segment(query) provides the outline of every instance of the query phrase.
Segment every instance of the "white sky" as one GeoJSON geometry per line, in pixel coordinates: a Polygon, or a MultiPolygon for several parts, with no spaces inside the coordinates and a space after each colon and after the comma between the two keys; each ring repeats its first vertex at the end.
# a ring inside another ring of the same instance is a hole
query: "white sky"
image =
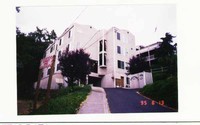
{"type": "MultiPolygon", "coordinates": [[[[176,6],[173,4],[152,4],[148,5],[122,5],[108,6],[104,5],[100,6],[44,6],[36,7],[38,6],[30,7],[20,7],[20,13],[16,13],[16,26],[20,28],[21,31],[27,33],[36,30],[36,25],[40,28],[47,28],[49,31],[54,29],[57,35],[60,36],[63,31],[75,21],[76,23],[90,25],[97,29],[108,29],[114,26],[115,27],[128,30],[135,35],[136,41],[136,45],[147,45],[159,41],[162,36],[163,38],[166,32],[170,32],[171,34],[176,36],[176,6]],[[155,30],[156,26],[157,28],[156,33],[155,30]]],[[[173,40],[176,42],[176,39],[173,40]]]]}

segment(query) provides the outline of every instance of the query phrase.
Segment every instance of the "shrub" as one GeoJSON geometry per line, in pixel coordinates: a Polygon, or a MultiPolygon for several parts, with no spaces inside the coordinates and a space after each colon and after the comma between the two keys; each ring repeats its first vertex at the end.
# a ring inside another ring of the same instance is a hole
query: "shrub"
{"type": "Polygon", "coordinates": [[[147,96],[153,99],[158,101],[160,100],[164,100],[166,105],[168,105],[169,106],[177,109],[178,107],[178,94],[177,90],[178,92],[177,83],[177,77],[171,77],[164,80],[161,80],[157,81],[152,84],[147,85],[142,89],[139,91],[146,96],[147,96]]]}
{"type": "Polygon", "coordinates": [[[168,74],[164,72],[159,72],[161,73],[153,73],[153,80],[156,81],[166,79],[169,75],[168,74]]]}

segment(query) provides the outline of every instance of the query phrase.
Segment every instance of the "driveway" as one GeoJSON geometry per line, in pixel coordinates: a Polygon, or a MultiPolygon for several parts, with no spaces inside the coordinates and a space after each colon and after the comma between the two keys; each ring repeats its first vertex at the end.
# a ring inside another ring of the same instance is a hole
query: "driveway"
{"type": "Polygon", "coordinates": [[[111,113],[128,113],[145,112],[175,112],[175,111],[166,107],[164,107],[156,103],[152,102],[152,100],[146,98],[138,94],[136,90],[131,89],[113,88],[104,88],[104,89],[106,93],[106,98],[107,96],[109,106],[111,113]]]}

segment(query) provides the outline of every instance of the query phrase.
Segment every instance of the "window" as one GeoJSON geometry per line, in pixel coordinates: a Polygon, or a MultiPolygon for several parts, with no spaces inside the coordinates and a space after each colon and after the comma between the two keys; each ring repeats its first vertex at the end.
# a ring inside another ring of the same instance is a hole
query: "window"
{"type": "Polygon", "coordinates": [[[106,51],[106,40],[104,40],[104,51],[106,51]]]}
{"type": "Polygon", "coordinates": [[[120,54],[121,54],[121,47],[119,46],[117,46],[117,53],[120,54]]]}
{"type": "Polygon", "coordinates": [[[50,50],[50,53],[53,51],[54,47],[53,45],[50,50]]]}
{"type": "Polygon", "coordinates": [[[59,51],[58,56],[59,59],[61,56],[61,51],[59,51]]]}
{"type": "Polygon", "coordinates": [[[103,63],[102,53],[100,54],[99,55],[99,65],[101,66],[103,63]]]}
{"type": "Polygon", "coordinates": [[[118,68],[123,69],[124,69],[124,62],[119,60],[118,61],[118,68]]]}
{"type": "Polygon", "coordinates": [[[103,41],[101,39],[100,44],[100,49],[99,47],[100,53],[103,49],[103,41]]]}
{"type": "Polygon", "coordinates": [[[68,39],[69,38],[71,37],[71,31],[69,31],[68,39]]]}
{"type": "Polygon", "coordinates": [[[56,47],[56,51],[58,47],[58,46],[57,44],[56,47]]]}
{"type": "Polygon", "coordinates": [[[117,39],[120,40],[120,33],[117,32],[117,39]]]}
{"type": "Polygon", "coordinates": [[[60,64],[58,62],[57,67],[57,71],[60,70],[60,64]]]}
{"type": "Polygon", "coordinates": [[[106,51],[106,40],[100,40],[100,41],[99,45],[100,43],[99,48],[100,53],[102,51],[106,51]]]}
{"type": "Polygon", "coordinates": [[[66,48],[66,53],[70,52],[69,51],[69,43],[66,48]]]}
{"type": "Polygon", "coordinates": [[[100,53],[99,56],[99,65],[102,66],[106,66],[106,53],[100,53]]]}
{"type": "Polygon", "coordinates": [[[97,73],[98,71],[98,62],[94,60],[90,59],[90,66],[91,72],[97,73]]]}
{"type": "Polygon", "coordinates": [[[50,75],[51,69],[50,67],[47,72],[47,75],[50,75]]]}
{"type": "Polygon", "coordinates": [[[99,53],[100,51],[99,58],[99,66],[105,67],[106,63],[106,40],[100,40],[99,43],[99,53]]]}
{"type": "Polygon", "coordinates": [[[130,78],[128,77],[126,77],[126,83],[129,84],[130,84],[130,78]]]}
{"type": "Polygon", "coordinates": [[[104,65],[106,65],[106,54],[104,52],[104,65]]]}
{"type": "Polygon", "coordinates": [[[62,39],[60,39],[59,45],[63,44],[62,43],[62,39]]]}

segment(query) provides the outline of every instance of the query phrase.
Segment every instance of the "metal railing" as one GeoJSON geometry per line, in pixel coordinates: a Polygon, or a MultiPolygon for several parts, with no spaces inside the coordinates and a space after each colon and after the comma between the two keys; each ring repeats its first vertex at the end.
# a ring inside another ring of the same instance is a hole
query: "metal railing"
{"type": "Polygon", "coordinates": [[[157,68],[151,69],[151,72],[154,73],[166,72],[168,69],[168,67],[159,67],[161,68],[157,68]]]}

